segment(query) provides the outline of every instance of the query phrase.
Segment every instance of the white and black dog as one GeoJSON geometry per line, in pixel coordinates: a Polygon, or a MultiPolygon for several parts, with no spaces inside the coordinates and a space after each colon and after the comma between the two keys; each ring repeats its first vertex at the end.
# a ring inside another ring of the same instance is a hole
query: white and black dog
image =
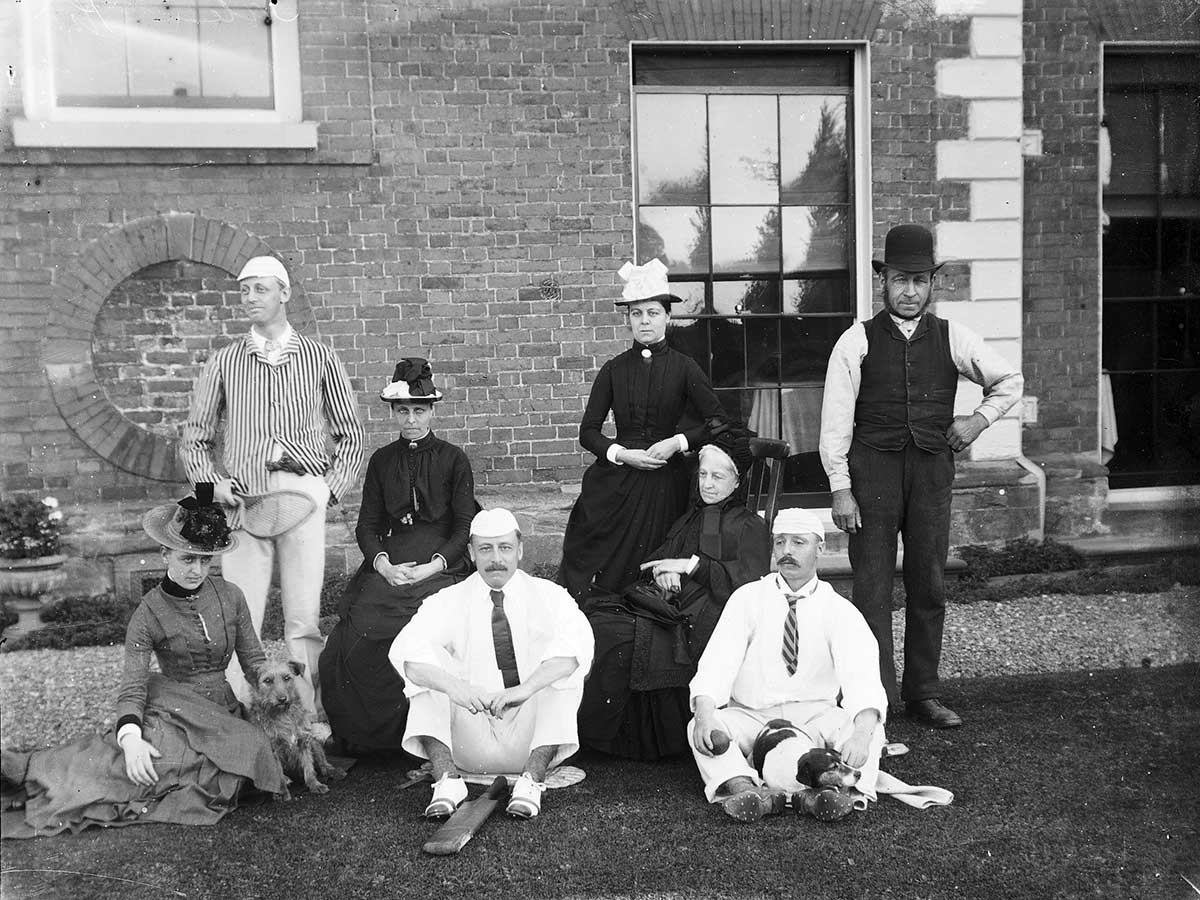
{"type": "Polygon", "coordinates": [[[800,813],[807,813],[822,821],[832,821],[848,815],[855,806],[850,791],[858,782],[861,773],[843,762],[837,750],[822,746],[802,729],[783,719],[775,719],[768,722],[756,737],[751,751],[751,762],[767,787],[785,793],[793,809],[800,813]]]}

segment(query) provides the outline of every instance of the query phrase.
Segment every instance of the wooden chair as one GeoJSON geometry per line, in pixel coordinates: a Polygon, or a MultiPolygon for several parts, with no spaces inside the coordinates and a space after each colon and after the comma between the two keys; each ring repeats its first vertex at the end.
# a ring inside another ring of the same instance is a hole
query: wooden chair
{"type": "Polygon", "coordinates": [[[762,512],[769,530],[778,510],[782,482],[783,470],[786,459],[791,455],[789,444],[783,440],[755,437],[750,440],[750,448],[753,460],[747,479],[748,490],[747,508],[762,512]]]}

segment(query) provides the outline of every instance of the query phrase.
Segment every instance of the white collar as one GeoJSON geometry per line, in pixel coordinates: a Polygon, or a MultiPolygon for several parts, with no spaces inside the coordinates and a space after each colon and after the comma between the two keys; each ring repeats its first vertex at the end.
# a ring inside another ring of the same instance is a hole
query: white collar
{"type": "Polygon", "coordinates": [[[818,577],[815,573],[811,579],[804,584],[797,590],[793,590],[779,573],[775,573],[776,586],[782,594],[788,594],[805,598],[812,595],[817,589],[818,577]]]}
{"type": "MultiPolygon", "coordinates": [[[[249,333],[250,339],[256,349],[265,355],[266,351],[266,346],[268,339],[251,326],[249,333]]],[[[276,342],[281,349],[285,348],[291,341],[293,333],[292,326],[287,322],[284,330],[276,340],[276,342]]]]}

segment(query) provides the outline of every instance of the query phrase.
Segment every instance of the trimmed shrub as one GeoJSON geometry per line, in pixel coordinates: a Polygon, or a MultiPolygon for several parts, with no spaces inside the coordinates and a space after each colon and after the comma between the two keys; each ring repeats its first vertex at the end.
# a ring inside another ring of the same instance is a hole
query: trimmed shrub
{"type": "Polygon", "coordinates": [[[973,584],[981,584],[991,577],[1019,574],[1029,574],[1064,571],[1084,567],[1084,559],[1073,547],[1049,539],[1041,543],[1024,538],[1006,542],[1002,550],[980,545],[970,545],[959,548],[956,554],[967,564],[967,568],[959,574],[959,581],[973,584]]]}
{"type": "Polygon", "coordinates": [[[15,624],[19,621],[19,614],[7,604],[0,604],[0,630],[6,629],[15,624]]]}

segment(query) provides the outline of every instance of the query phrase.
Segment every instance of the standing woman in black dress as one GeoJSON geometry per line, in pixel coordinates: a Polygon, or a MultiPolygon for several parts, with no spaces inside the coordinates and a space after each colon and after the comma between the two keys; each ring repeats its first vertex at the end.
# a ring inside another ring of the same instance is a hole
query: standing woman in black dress
{"type": "Polygon", "coordinates": [[[597,457],[584,474],[581,493],[574,506],[565,532],[559,580],[582,605],[594,591],[615,593],[636,579],[647,552],[661,544],[671,525],[687,506],[690,473],[684,453],[697,448],[706,421],[726,416],[707,378],[694,359],[667,346],[665,338],[673,297],[669,292],[666,267],[656,258],[639,267],[627,262],[619,273],[626,283],[618,306],[624,307],[634,346],[605,363],[593,383],[580,428],[580,444],[597,457]],[[601,430],[611,410],[616,426],[616,439],[607,437],[601,430]],[[685,418],[694,425],[680,431],[685,418]]]}
{"type": "Polygon", "coordinates": [[[339,603],[340,620],[330,635],[320,660],[321,697],[334,736],[344,752],[400,751],[409,704],[404,695],[404,682],[387,658],[392,641],[413,616],[423,599],[469,575],[466,551],[471,520],[479,508],[475,500],[473,476],[467,455],[458,447],[438,438],[431,430],[435,404],[444,396],[433,385],[430,366],[425,359],[406,358],[397,363],[392,381],[379,396],[392,407],[400,438],[376,451],[369,460],[355,535],[365,558],[339,603]]]}

